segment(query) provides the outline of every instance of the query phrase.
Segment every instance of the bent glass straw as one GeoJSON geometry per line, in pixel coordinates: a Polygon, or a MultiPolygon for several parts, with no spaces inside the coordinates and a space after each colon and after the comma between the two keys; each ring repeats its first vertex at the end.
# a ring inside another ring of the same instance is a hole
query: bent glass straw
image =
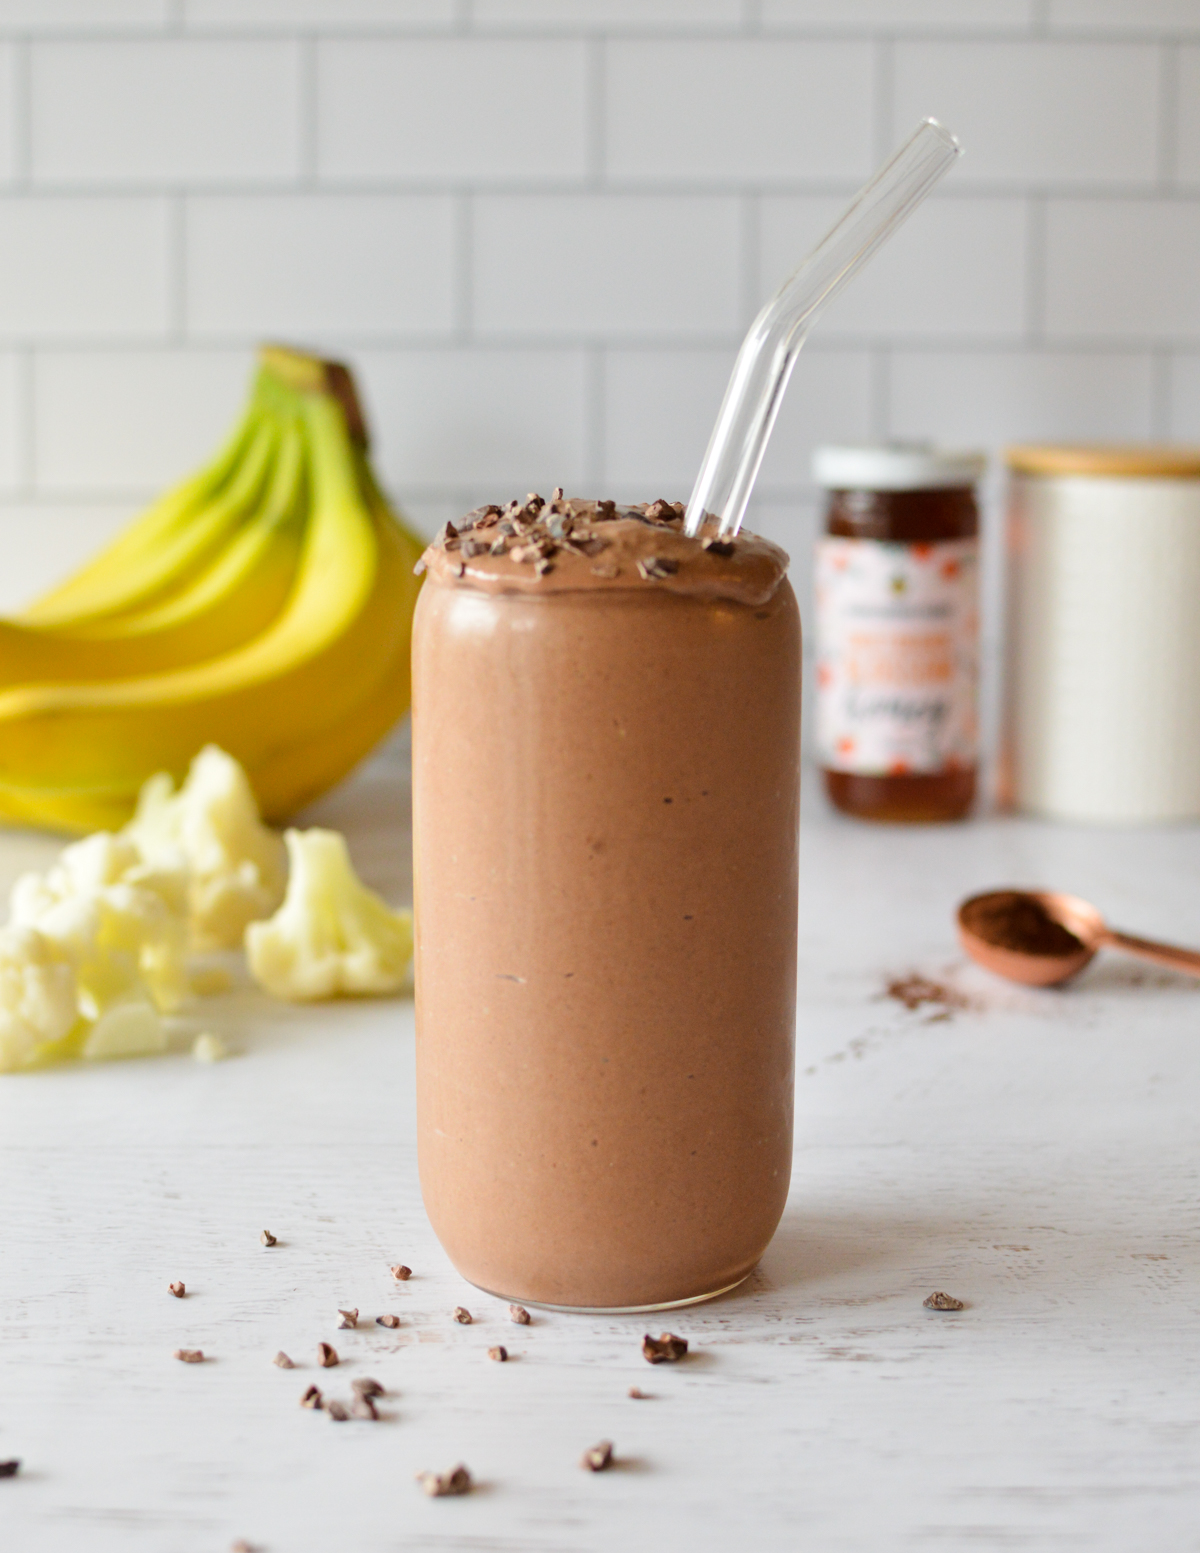
{"type": "Polygon", "coordinates": [[[927,118],[893,157],[865,185],[836,224],[760,312],[742,344],[688,507],[683,529],[694,538],[707,517],[717,519],[722,539],[738,533],[797,354],[819,312],[846,284],[926,196],[962,151],[957,139],[935,120],[927,118]]]}

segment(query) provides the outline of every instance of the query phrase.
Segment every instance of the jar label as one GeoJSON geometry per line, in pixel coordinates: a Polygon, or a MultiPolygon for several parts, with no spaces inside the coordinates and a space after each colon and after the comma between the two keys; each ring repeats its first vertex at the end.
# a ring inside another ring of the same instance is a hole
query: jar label
{"type": "Polygon", "coordinates": [[[971,539],[925,543],[902,543],[826,536],[818,542],[816,559],[817,733],[821,764],[832,770],[863,775],[931,774],[973,767],[977,756],[978,541],[971,539]]]}

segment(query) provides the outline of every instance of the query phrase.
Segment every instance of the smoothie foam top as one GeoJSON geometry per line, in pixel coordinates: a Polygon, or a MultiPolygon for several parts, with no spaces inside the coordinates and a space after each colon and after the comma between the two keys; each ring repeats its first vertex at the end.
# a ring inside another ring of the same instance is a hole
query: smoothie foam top
{"type": "Polygon", "coordinates": [[[695,539],[683,534],[684,505],[662,501],[630,506],[563,496],[557,488],[548,502],[532,492],[523,502],[484,506],[443,527],[417,564],[439,583],[469,587],[489,592],[546,595],[566,592],[656,589],[682,595],[728,599],[755,607],[769,601],[785,574],[789,557],[779,546],[744,530],[732,540],[719,540],[712,522],[695,539]]]}

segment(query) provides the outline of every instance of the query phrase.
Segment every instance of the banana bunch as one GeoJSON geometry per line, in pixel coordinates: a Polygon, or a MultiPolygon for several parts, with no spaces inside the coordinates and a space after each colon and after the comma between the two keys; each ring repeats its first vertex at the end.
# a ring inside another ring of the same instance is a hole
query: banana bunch
{"type": "Polygon", "coordinates": [[[143,781],[164,769],[180,780],[200,747],[217,743],[245,767],[265,818],[278,821],[331,786],[373,747],[407,709],[410,696],[410,631],[418,584],[412,570],[423,546],[394,516],[369,470],[366,434],[352,379],[344,366],[278,347],[264,347],[247,410],[228,442],[208,466],[159,499],[101,554],[15,619],[0,620],[0,819],[78,832],[120,828],[130,817],[143,781]]]}

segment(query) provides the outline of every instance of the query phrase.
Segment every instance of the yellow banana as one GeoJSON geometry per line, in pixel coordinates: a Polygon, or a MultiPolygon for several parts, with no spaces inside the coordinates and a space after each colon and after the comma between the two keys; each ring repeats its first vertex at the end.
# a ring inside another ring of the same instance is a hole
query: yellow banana
{"type": "Polygon", "coordinates": [[[160,600],[185,579],[187,568],[211,556],[230,525],[253,511],[268,472],[277,429],[273,417],[265,414],[256,394],[240,426],[213,464],[163,496],[95,559],[22,611],[25,622],[58,627],[93,618],[135,610],[147,603],[160,600]],[[183,566],[183,575],[172,576],[183,566]]]}
{"type": "Polygon", "coordinates": [[[417,585],[411,570],[421,547],[383,506],[351,434],[359,425],[348,374],[339,385],[328,364],[276,352],[263,369],[282,408],[298,416],[303,428],[311,508],[293,588],[281,612],[252,640],[197,665],[110,682],[21,686],[0,693],[0,813],[17,820],[79,830],[122,824],[146,775],[163,768],[180,778],[192,755],[206,742],[217,742],[244,764],[266,813],[278,818],[340,778],[405,710],[408,702],[408,641],[417,585]]]}
{"type": "Polygon", "coordinates": [[[208,569],[200,571],[193,583],[161,604],[130,616],[99,616],[57,628],[0,620],[0,688],[47,682],[65,683],[126,678],[200,662],[243,644],[262,632],[283,608],[296,573],[304,532],[305,447],[300,429],[285,429],[262,509],[233,538],[208,569]]]}

